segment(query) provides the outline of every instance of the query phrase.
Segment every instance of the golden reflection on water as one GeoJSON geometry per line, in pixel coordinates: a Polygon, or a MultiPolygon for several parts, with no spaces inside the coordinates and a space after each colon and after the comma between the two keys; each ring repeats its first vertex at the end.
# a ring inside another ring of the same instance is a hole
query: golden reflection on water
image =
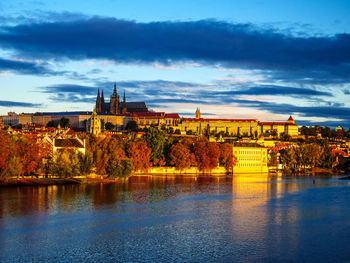
{"type": "MultiPolygon", "coordinates": [[[[141,176],[128,178],[129,180],[105,184],[100,183],[94,184],[47,186],[4,188],[0,189],[0,217],[7,215],[15,217],[32,213],[34,210],[38,216],[45,213],[64,213],[71,212],[83,206],[87,207],[91,210],[99,209],[105,205],[115,205],[119,203],[126,203],[143,204],[159,202],[163,202],[175,197],[186,198],[200,194],[217,195],[232,195],[232,213],[235,214],[238,209],[241,215],[249,215],[254,207],[260,206],[264,204],[272,198],[278,198],[280,194],[293,192],[299,190],[300,184],[292,182],[284,183],[280,183],[283,178],[261,175],[240,175],[232,177],[222,177],[202,176],[198,177],[158,176],[141,176]]],[[[295,212],[290,210],[286,216],[292,221],[296,217],[295,212]]],[[[280,213],[272,220],[281,221],[280,213]]],[[[256,221],[267,220],[271,220],[271,218],[260,218],[256,221]]]]}

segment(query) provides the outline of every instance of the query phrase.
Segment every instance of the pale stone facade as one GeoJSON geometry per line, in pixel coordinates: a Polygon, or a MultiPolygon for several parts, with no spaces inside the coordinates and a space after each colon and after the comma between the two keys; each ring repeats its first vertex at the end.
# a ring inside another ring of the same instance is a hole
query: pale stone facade
{"type": "Polygon", "coordinates": [[[4,125],[21,125],[32,124],[33,122],[33,114],[28,114],[24,113],[20,114],[17,114],[13,112],[9,112],[8,115],[0,116],[2,117],[2,121],[4,125]]]}

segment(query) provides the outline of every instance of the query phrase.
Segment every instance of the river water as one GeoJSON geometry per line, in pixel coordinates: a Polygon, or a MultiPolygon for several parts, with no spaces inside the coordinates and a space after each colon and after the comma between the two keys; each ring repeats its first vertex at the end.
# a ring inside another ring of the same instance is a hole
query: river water
{"type": "Polygon", "coordinates": [[[73,185],[34,187],[22,187],[0,188],[0,262],[350,262],[350,182],[333,177],[280,177],[246,176],[229,178],[203,177],[198,178],[152,177],[133,177],[126,183],[73,185]]]}

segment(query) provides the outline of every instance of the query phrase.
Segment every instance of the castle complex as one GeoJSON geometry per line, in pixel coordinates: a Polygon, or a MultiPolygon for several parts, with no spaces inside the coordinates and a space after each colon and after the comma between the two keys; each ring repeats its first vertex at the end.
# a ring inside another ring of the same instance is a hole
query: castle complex
{"type": "Polygon", "coordinates": [[[140,128],[152,126],[160,127],[165,126],[183,134],[206,135],[206,136],[213,135],[220,133],[224,136],[243,137],[278,136],[286,135],[294,137],[299,135],[298,128],[291,116],[286,122],[261,122],[256,119],[218,119],[202,118],[199,107],[196,109],[195,118],[181,118],[177,113],[170,113],[149,111],[145,102],[126,102],[126,96],[124,91],[123,101],[120,100],[115,83],[109,102],[105,101],[103,90],[98,89],[94,113],[90,112],[56,112],[52,113],[46,112],[31,114],[20,114],[10,113],[6,116],[0,116],[0,119],[4,125],[31,124],[35,124],[45,126],[50,122],[58,122],[63,118],[68,119],[70,127],[81,130],[94,131],[94,133],[104,128],[103,124],[109,123],[113,124],[117,131],[124,130],[130,121],[134,121],[140,128]],[[101,121],[102,127],[98,128],[97,119],[101,121]]]}

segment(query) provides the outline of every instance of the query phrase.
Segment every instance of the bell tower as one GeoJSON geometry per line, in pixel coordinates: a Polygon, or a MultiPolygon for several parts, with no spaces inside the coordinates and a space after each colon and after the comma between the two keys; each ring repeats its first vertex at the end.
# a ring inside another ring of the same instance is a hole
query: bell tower
{"type": "Polygon", "coordinates": [[[200,119],[201,117],[200,109],[198,108],[197,107],[195,114],[195,119],[200,119]]]}

